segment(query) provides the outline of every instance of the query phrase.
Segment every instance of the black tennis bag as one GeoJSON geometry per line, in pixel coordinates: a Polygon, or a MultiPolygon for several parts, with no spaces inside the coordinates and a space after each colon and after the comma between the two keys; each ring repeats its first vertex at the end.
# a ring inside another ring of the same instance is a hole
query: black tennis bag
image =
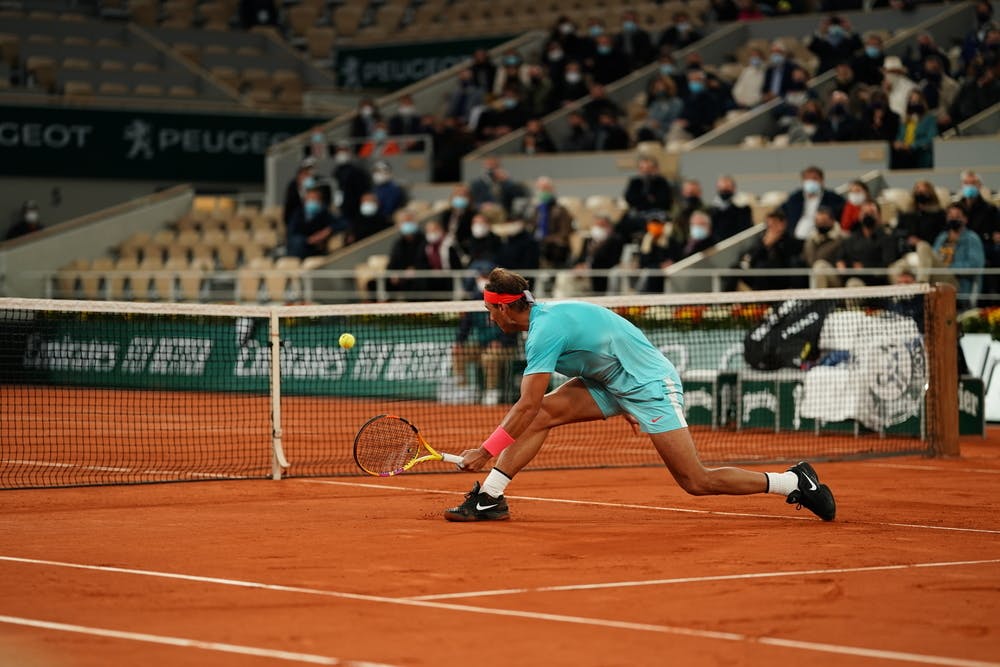
{"type": "Polygon", "coordinates": [[[781,368],[805,368],[819,356],[819,339],[824,321],[835,305],[832,300],[813,301],[801,300],[788,300],[771,309],[759,325],[747,333],[744,340],[744,357],[749,366],[758,370],[773,370],[781,368]]]}

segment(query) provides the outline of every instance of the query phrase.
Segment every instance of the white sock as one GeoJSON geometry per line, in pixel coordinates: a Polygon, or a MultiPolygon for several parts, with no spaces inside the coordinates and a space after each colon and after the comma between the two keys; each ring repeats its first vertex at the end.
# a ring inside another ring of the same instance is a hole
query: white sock
{"type": "Polygon", "coordinates": [[[497,498],[503,495],[505,489],[512,479],[499,469],[494,467],[490,472],[484,481],[481,487],[481,491],[486,493],[492,497],[497,498]]]}
{"type": "Polygon", "coordinates": [[[788,471],[781,473],[764,473],[768,481],[768,493],[786,496],[798,488],[798,476],[793,472],[788,471]]]}

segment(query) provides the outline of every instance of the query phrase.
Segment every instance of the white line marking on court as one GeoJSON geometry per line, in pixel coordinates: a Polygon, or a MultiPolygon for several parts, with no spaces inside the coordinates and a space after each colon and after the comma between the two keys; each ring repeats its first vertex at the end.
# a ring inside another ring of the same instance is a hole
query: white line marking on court
{"type": "Polygon", "coordinates": [[[0,561],[42,565],[218,584],[246,588],[297,593],[378,603],[535,620],[539,620],[598,627],[686,636],[695,638],[766,644],[823,653],[831,653],[954,667],[1000,667],[1000,663],[904,652],[888,651],[762,636],[662,625],[507,609],[503,609],[411,599],[386,597],[228,579],[146,570],[80,564],[6,556],[0,556],[0,561]]]}
{"type": "Polygon", "coordinates": [[[587,584],[579,584],[513,589],[501,589],[463,592],[459,593],[413,596],[406,598],[412,600],[435,600],[506,595],[541,592],[575,591],[601,589],[667,585],[737,580],[858,573],[926,568],[953,567],[992,564],[1000,564],[1000,559],[924,563],[823,569],[751,573],[660,579],[623,581],[587,584]]]}
{"type": "MultiPolygon", "coordinates": [[[[598,501],[576,500],[527,496],[505,496],[509,499],[618,508],[732,517],[743,517],[788,520],[816,520],[813,516],[806,514],[802,516],[708,510],[598,501]]],[[[408,491],[435,494],[462,495],[463,492],[369,483],[306,479],[297,480],[306,483],[391,490],[408,491]]],[[[851,524],[895,527],[988,534],[1000,534],[1000,529],[983,529],[902,523],[850,520],[851,524]]]]}
{"type": "Polygon", "coordinates": [[[3,615],[0,615],[0,623],[38,628],[63,632],[69,632],[118,639],[205,650],[321,665],[337,665],[345,667],[391,667],[379,663],[347,661],[325,656],[199,640],[176,637],[116,630],[3,615]]]}

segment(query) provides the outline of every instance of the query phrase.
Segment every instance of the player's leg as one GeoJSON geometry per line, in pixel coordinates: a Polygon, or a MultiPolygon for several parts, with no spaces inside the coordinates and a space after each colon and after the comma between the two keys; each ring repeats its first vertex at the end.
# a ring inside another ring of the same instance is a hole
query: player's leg
{"type": "Polygon", "coordinates": [[[736,495],[760,493],[767,491],[767,480],[765,474],[732,467],[706,468],[700,461],[688,427],[665,432],[649,434],[651,441],[673,477],[684,490],[693,495],[705,495],[728,494],[736,495]]]}

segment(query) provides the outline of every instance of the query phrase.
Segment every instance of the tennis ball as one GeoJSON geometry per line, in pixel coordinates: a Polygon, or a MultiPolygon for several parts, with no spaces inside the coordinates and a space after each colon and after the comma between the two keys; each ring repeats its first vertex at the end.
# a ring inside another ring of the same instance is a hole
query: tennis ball
{"type": "Polygon", "coordinates": [[[339,345],[345,349],[349,349],[353,347],[356,341],[355,337],[349,333],[343,333],[339,338],[339,345]]]}

